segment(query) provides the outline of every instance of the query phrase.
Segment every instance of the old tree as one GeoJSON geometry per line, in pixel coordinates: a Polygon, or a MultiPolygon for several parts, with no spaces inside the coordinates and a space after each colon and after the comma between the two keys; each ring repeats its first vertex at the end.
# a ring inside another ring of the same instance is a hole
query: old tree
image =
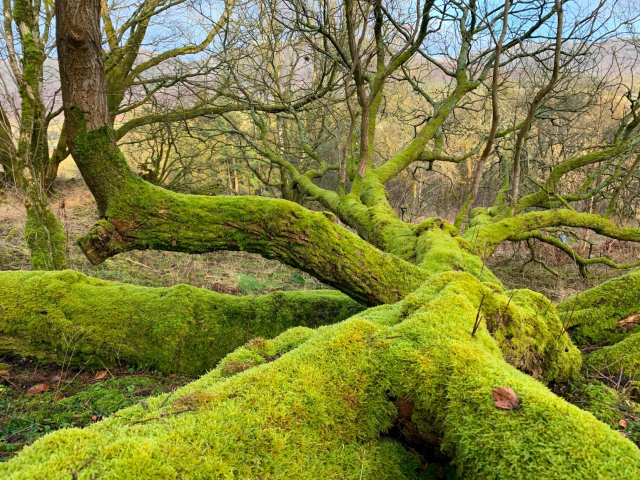
{"type": "MultiPolygon", "coordinates": [[[[329,77],[342,79],[334,91],[352,97],[344,151],[337,166],[327,163],[309,137],[301,108],[282,108],[282,124],[299,136],[295,141],[309,162],[296,162],[284,155],[259,106],[250,109],[251,128],[227,119],[231,133],[260,153],[262,161],[278,168],[299,193],[322,204],[322,213],[282,199],[251,196],[198,196],[175,193],[144,181],[131,170],[116,143],[104,66],[99,0],[59,0],[54,7],[67,145],[97,203],[101,218],[79,242],[87,257],[95,264],[127,250],[150,249],[198,253],[222,250],[250,251],[307,271],[339,292],[278,293],[252,299],[232,298],[183,286],[156,290],[98,281],[73,272],[3,272],[0,276],[0,349],[57,361],[64,353],[65,342],[74,339],[78,359],[120,360],[194,374],[215,368],[169,397],[156,397],[84,429],[63,429],[42,438],[0,468],[3,479],[60,478],[420,478],[430,457],[446,455],[463,478],[639,478],[640,453],[635,445],[590,414],[554,395],[546,385],[577,377],[590,369],[608,368],[632,378],[636,373],[640,335],[618,325],[640,308],[640,277],[632,272],[557,306],[533,290],[506,290],[484,263],[500,242],[538,239],[568,252],[583,269],[595,261],[625,268],[605,259],[583,258],[553,235],[553,228],[585,228],[614,239],[640,241],[640,229],[620,226],[609,219],[621,194],[635,177],[640,103],[632,91],[614,134],[604,142],[573,152],[536,180],[525,170],[533,121],[545,115],[571,81],[564,67],[587,57],[587,41],[612,22],[604,2],[583,18],[563,2],[418,2],[412,20],[402,17],[411,9],[380,1],[309,4],[292,0],[269,11],[277,28],[294,29],[313,47],[329,77]],[[403,221],[389,201],[387,186],[407,168],[425,162],[460,162],[479,154],[472,189],[455,226],[435,217],[416,224],[403,221]],[[402,80],[433,107],[409,144],[382,161],[375,159],[375,136],[386,90],[402,80]],[[524,58],[540,65],[538,87],[522,117],[499,130],[498,71],[524,58]],[[484,88],[493,112],[490,129],[470,151],[457,156],[446,152],[443,133],[457,108],[484,88]],[[514,141],[499,151],[508,158],[503,185],[492,207],[471,209],[492,147],[508,137],[514,141]],[[416,57],[437,67],[442,84],[452,86],[438,98],[423,89],[413,70],[416,57]],[[423,47],[430,38],[455,27],[460,40],[452,57],[430,55],[423,47]],[[604,215],[579,211],[574,205],[607,190],[611,204],[604,215]],[[322,176],[335,167],[341,176],[337,189],[323,187],[322,176]],[[587,344],[605,346],[584,357],[578,347],[587,344]],[[580,184],[572,174],[583,169],[589,172],[580,184]]],[[[225,98],[237,101],[249,93],[251,86],[242,78],[225,98]]],[[[274,100],[286,96],[276,83],[271,85],[274,100]]]]}

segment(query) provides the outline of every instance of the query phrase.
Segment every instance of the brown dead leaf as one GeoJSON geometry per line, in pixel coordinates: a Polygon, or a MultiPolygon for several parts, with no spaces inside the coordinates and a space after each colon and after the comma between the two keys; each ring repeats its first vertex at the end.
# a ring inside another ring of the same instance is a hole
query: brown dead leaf
{"type": "Polygon", "coordinates": [[[63,394],[59,394],[55,396],[54,401],[55,402],[56,402],[65,398],[65,396],[63,394]]]}
{"type": "Polygon", "coordinates": [[[94,378],[94,381],[98,381],[102,380],[106,378],[108,374],[108,372],[109,371],[105,370],[97,373],[94,378]]]}
{"type": "Polygon", "coordinates": [[[512,389],[505,387],[498,387],[493,389],[493,396],[495,407],[503,409],[512,410],[518,407],[520,400],[518,396],[512,389]]]}
{"type": "Polygon", "coordinates": [[[166,377],[169,379],[172,379],[176,377],[176,374],[170,374],[166,377]]]}
{"type": "Polygon", "coordinates": [[[622,429],[626,429],[628,425],[627,421],[623,419],[619,421],[618,424],[622,429]]]}
{"type": "Polygon", "coordinates": [[[640,314],[636,313],[633,313],[618,321],[619,327],[626,331],[630,331],[634,329],[640,322],[640,314]]]}
{"type": "Polygon", "coordinates": [[[97,416],[93,415],[92,417],[91,415],[91,420],[95,422],[97,421],[97,416]]]}
{"type": "Polygon", "coordinates": [[[48,383],[41,383],[43,384],[38,384],[28,389],[26,393],[30,395],[33,395],[43,393],[49,390],[50,386],[48,383]]]}
{"type": "Polygon", "coordinates": [[[4,379],[9,380],[10,376],[9,371],[11,369],[11,365],[3,363],[0,363],[0,378],[4,379]]]}

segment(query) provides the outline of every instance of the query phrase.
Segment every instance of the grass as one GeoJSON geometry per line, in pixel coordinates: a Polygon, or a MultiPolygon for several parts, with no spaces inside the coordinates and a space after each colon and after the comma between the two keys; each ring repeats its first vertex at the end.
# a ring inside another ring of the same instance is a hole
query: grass
{"type": "Polygon", "coordinates": [[[8,373],[0,382],[0,461],[5,461],[17,454],[23,447],[32,443],[38,438],[52,431],[69,427],[83,427],[102,420],[121,409],[138,403],[146,397],[172,391],[192,380],[174,375],[164,376],[158,372],[138,371],[131,368],[113,368],[106,371],[74,370],[52,365],[43,366],[25,359],[0,356],[1,370],[8,368],[8,373]],[[47,391],[35,394],[28,394],[29,389],[38,385],[46,385],[47,391]]]}
{"type": "Polygon", "coordinates": [[[596,378],[582,378],[569,382],[556,384],[551,388],[555,393],[571,403],[591,413],[598,419],[630,440],[640,447],[640,388],[639,384],[631,382],[622,382],[622,379],[616,379],[600,376],[596,378]]]}

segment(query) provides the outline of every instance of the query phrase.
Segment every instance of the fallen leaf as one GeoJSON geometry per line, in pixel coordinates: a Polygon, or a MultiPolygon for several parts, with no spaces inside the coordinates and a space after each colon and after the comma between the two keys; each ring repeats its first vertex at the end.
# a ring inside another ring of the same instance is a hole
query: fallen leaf
{"type": "Polygon", "coordinates": [[[65,398],[65,396],[61,394],[59,394],[55,396],[54,401],[55,402],[56,402],[65,398]]]}
{"type": "Polygon", "coordinates": [[[96,422],[97,420],[97,416],[93,415],[94,416],[91,416],[92,421],[96,422]]]}
{"type": "Polygon", "coordinates": [[[11,365],[3,363],[0,363],[0,378],[5,378],[3,379],[9,380],[10,376],[9,371],[11,369],[11,365]]]}
{"type": "Polygon", "coordinates": [[[626,429],[628,425],[627,421],[623,419],[619,421],[618,424],[622,429],[626,429]]]}
{"type": "Polygon", "coordinates": [[[105,379],[107,376],[109,371],[105,370],[103,371],[98,372],[94,378],[95,381],[99,381],[105,379]]]}
{"type": "Polygon", "coordinates": [[[43,393],[49,390],[50,386],[49,384],[45,383],[41,384],[38,384],[28,389],[26,393],[30,395],[33,395],[43,393]]]}
{"type": "Polygon", "coordinates": [[[169,379],[175,378],[176,376],[176,374],[170,374],[166,377],[169,379]]]}
{"type": "Polygon", "coordinates": [[[498,387],[493,389],[493,396],[495,407],[503,409],[512,410],[518,407],[520,400],[516,393],[512,389],[505,387],[498,387]]]}

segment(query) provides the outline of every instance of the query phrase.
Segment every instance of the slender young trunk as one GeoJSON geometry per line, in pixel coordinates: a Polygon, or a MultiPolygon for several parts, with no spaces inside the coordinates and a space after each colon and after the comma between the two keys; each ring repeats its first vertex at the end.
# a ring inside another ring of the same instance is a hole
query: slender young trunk
{"type": "Polygon", "coordinates": [[[30,252],[32,270],[63,270],[67,268],[66,239],[62,223],[56,217],[50,206],[46,193],[36,182],[30,181],[27,187],[27,194],[25,202],[27,213],[27,220],[25,226],[24,237],[30,252]]]}

